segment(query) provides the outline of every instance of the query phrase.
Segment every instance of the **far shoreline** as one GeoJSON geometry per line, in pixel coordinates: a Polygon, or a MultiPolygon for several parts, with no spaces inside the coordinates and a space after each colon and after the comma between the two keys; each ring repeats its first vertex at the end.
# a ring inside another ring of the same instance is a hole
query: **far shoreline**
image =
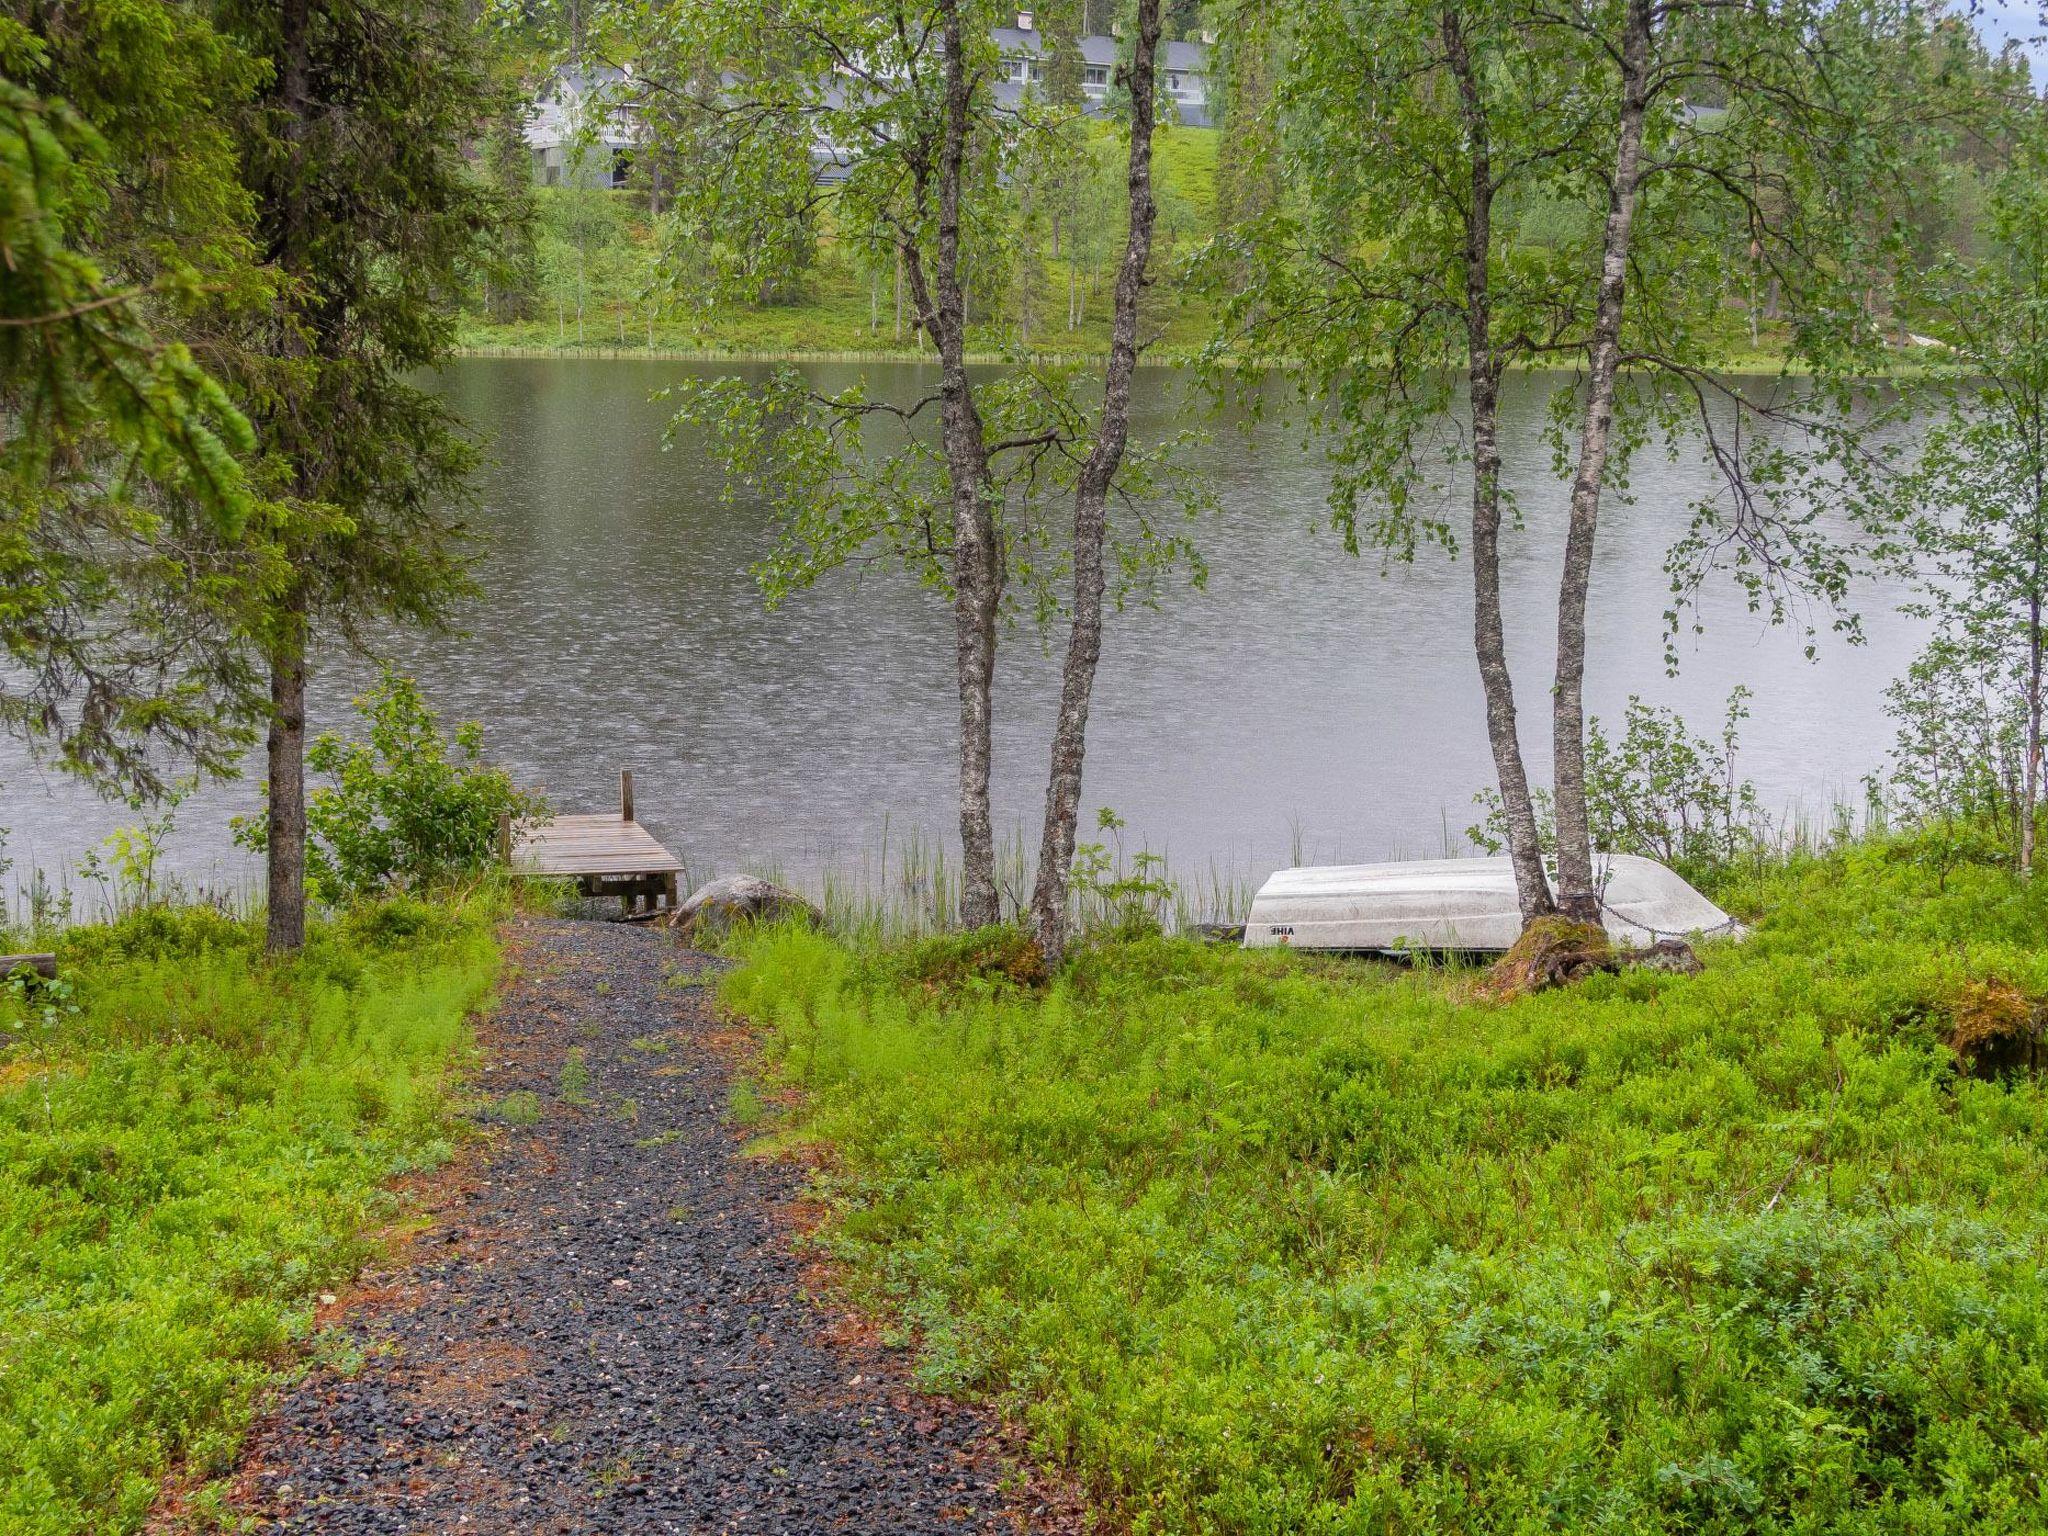
{"type": "MultiPolygon", "coordinates": [[[[891,348],[851,350],[791,350],[598,344],[572,344],[556,346],[467,342],[452,349],[451,359],[492,358],[514,360],[714,362],[735,363],[880,363],[937,366],[938,358],[932,351],[891,348]]],[[[1723,377],[1808,377],[1811,370],[1761,358],[1744,358],[1709,370],[1723,377]]],[[[1198,355],[1177,351],[1140,358],[1141,369],[1185,369],[1200,363],[1198,355]]],[[[1026,353],[1030,361],[1058,365],[1072,365],[1102,359],[1107,353],[1092,351],[1026,353]]],[[[1895,380],[1917,377],[1930,371],[1924,363],[1904,360],[1869,379],[1895,380]]],[[[1017,360],[1003,351],[969,350],[964,357],[970,367],[1001,366],[1017,360]]],[[[1571,373],[1571,368],[1510,364],[1510,373],[1571,373]]],[[[1273,372],[1292,371],[1287,363],[1268,364],[1273,372]]]]}

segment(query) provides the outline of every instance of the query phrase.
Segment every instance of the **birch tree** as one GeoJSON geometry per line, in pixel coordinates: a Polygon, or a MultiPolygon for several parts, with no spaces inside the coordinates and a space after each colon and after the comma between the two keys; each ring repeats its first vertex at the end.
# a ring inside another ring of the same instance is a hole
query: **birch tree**
{"type": "MultiPolygon", "coordinates": [[[[772,603],[846,563],[893,557],[951,605],[959,725],[958,820],[963,859],[961,920],[971,928],[1002,920],[990,797],[995,658],[1006,613],[1049,617],[1061,605],[1053,585],[1067,555],[1044,514],[1049,498],[1092,486],[1131,509],[1118,583],[1142,585],[1185,546],[1144,509],[1162,460],[1127,449],[1129,375],[1140,343],[1132,319],[1098,421],[1082,395],[1078,370],[1015,356],[1001,373],[969,373],[970,292],[1001,292],[1012,220],[1002,183],[1018,165],[1025,135],[1035,154],[1057,151],[1065,107],[1035,101],[999,106],[991,28],[1012,13],[974,0],[900,0],[877,7],[843,0],[790,0],[766,10],[740,0],[689,0],[648,9],[641,24],[659,31],[653,57],[693,61],[672,79],[642,77],[693,139],[675,209],[702,237],[690,245],[703,276],[743,292],[752,253],[771,247],[776,227],[829,206],[840,237],[877,246],[902,274],[914,323],[938,355],[938,388],[908,403],[875,398],[862,385],[823,395],[790,368],[760,386],[732,379],[678,389],[678,424],[708,427],[726,457],[729,495],[744,487],[767,494],[783,535],[759,574],[772,603]]],[[[1079,642],[1066,751],[1076,773],[1094,664],[1085,634],[1099,632],[1100,598],[1079,642]]],[[[1095,539],[1096,512],[1076,501],[1083,542],[1095,539]]],[[[1133,284],[1141,286],[1149,201],[1133,284]]],[[[1044,897],[1064,895],[1064,869],[1044,897]]]]}
{"type": "Polygon", "coordinates": [[[674,75],[643,77],[675,131],[689,138],[673,206],[712,292],[743,292],[762,255],[833,202],[842,228],[887,244],[900,261],[915,323],[937,351],[939,389],[907,407],[870,399],[859,387],[828,397],[811,392],[791,369],[757,393],[732,380],[683,394],[679,419],[703,421],[721,432],[732,470],[772,482],[790,537],[763,577],[773,600],[873,541],[891,542],[951,597],[959,720],[959,825],[963,857],[962,920],[975,927],[1000,919],[990,794],[994,662],[1009,565],[999,512],[1006,458],[1044,445],[989,432],[988,392],[967,369],[969,265],[983,250],[997,170],[1012,149],[1010,127],[995,110],[991,8],[971,0],[898,0],[877,7],[840,0],[798,0],[765,9],[743,0],[691,0],[647,9],[640,31],[674,75]],[[867,459],[874,427],[888,421],[907,430],[930,410],[938,417],[937,446],[912,436],[871,476],[867,459]]]}
{"type": "Polygon", "coordinates": [[[1913,89],[1928,25],[1917,5],[1796,0],[1606,0],[1543,12],[1546,30],[1601,105],[1601,148],[1567,167],[1568,184],[1600,215],[1597,261],[1580,351],[1579,413],[1559,597],[1552,717],[1558,908],[1577,921],[1598,923],[1602,906],[1588,813],[1584,687],[1593,556],[1603,495],[1624,481],[1636,423],[1701,433],[1723,497],[1700,506],[1680,547],[1710,564],[1731,548],[1742,580],[1782,617],[1790,594],[1811,593],[1839,605],[1846,595],[1850,552],[1821,535],[1807,503],[1826,494],[1831,474],[1854,474],[1861,452],[1853,411],[1856,378],[1884,371],[1882,315],[1869,299],[1895,275],[1911,221],[1901,188],[1918,118],[1939,108],[1913,89]],[[1728,353],[1721,295],[1734,285],[1723,229],[1746,226],[1792,317],[1786,364],[1819,378],[1775,404],[1727,383],[1714,367],[1728,353]],[[1754,429],[1770,421],[1804,439],[1791,445],[1754,429]],[[1710,113],[1691,110],[1700,97],[1718,104],[1710,113]],[[1625,399],[1624,375],[1642,380],[1625,399]]]}
{"type": "Polygon", "coordinates": [[[1078,470],[1073,496],[1071,623],[1051,748],[1050,772],[1031,915],[1036,938],[1048,965],[1057,964],[1066,945],[1070,883],[1082,789],[1088,719],[1102,647],[1108,537],[1108,504],[1129,440],[1132,384],[1141,349],[1140,302],[1147,280],[1157,208],[1151,187],[1161,0],[1137,0],[1134,46],[1128,66],[1119,73],[1131,99],[1126,197],[1128,227],[1112,300],[1111,341],[1098,417],[1078,470]]]}
{"type": "Polygon", "coordinates": [[[1456,551],[1460,533],[1429,506],[1453,466],[1469,499],[1476,658],[1523,916],[1598,914],[1584,799],[1583,686],[1587,605],[1600,495],[1624,494],[1629,457],[1649,444],[1705,459],[1720,487],[1669,527],[1674,634],[1705,577],[1726,568],[1769,619],[1808,623],[1812,605],[1835,611],[1846,597],[1853,551],[1815,515],[1816,499],[1862,451],[1855,378],[1882,367],[1881,343],[1861,286],[1883,268],[1891,230],[1851,216],[1894,159],[1888,73],[1921,29],[1914,8],[1620,0],[1610,4],[1432,3],[1428,0],[1310,0],[1297,15],[1273,112],[1292,185],[1277,212],[1217,241],[1212,272],[1256,274],[1227,300],[1212,362],[1228,376],[1238,360],[1304,360],[1302,403],[1332,449],[1332,518],[1349,547],[1405,562],[1431,542],[1456,551]],[[1501,621],[1498,551],[1520,518],[1501,477],[1498,392],[1508,369],[1571,368],[1551,389],[1550,445],[1571,486],[1562,567],[1552,720],[1560,850],[1555,894],[1544,871],[1501,621]],[[1787,383],[1737,386],[1722,372],[1741,331],[1723,300],[1755,259],[1773,274],[1787,316],[1787,383]]]}
{"type": "Polygon", "coordinates": [[[1948,257],[1914,280],[1915,319],[1944,349],[1935,388],[1938,413],[1926,432],[1917,462],[1899,486],[1931,579],[1927,607],[1940,623],[1934,655],[1971,657],[2021,721],[2014,817],[2015,855],[2020,871],[2031,874],[2035,862],[2043,748],[2044,604],[2048,604],[2048,111],[2022,86],[2010,89],[1996,146],[1998,161],[1984,206],[1981,260],[1948,257]]]}

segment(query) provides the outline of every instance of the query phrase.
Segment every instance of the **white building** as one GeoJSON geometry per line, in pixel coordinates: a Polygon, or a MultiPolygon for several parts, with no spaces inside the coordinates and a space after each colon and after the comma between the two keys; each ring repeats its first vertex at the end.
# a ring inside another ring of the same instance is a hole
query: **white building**
{"type": "MultiPolygon", "coordinates": [[[[1207,93],[1207,44],[1189,41],[1166,41],[1160,49],[1158,72],[1165,97],[1172,103],[1182,124],[1198,127],[1212,126],[1207,93]]],[[[1015,26],[998,28],[991,34],[1001,53],[1003,72],[998,85],[998,100],[1014,106],[1029,85],[1042,85],[1046,78],[1046,41],[1031,12],[1019,12],[1015,26]]],[[[1121,47],[1119,39],[1105,35],[1089,35],[1078,40],[1082,64],[1082,93],[1091,110],[1099,111],[1109,96],[1121,47]]]]}
{"type": "MultiPolygon", "coordinates": [[[[630,70],[603,66],[567,68],[554,74],[531,108],[523,134],[532,155],[536,183],[549,186],[622,187],[627,184],[642,130],[631,106],[635,86],[630,70]]],[[[1170,41],[1162,44],[1159,69],[1162,92],[1183,125],[1211,127],[1207,89],[1207,45],[1198,42],[1170,41]]],[[[1019,12],[1016,26],[997,28],[991,35],[1002,57],[996,94],[999,105],[1015,107],[1028,89],[1045,81],[1047,44],[1031,12],[1019,12]]],[[[1078,40],[1082,66],[1081,90],[1086,110],[1098,114],[1106,110],[1121,46],[1116,37],[1095,34],[1078,40]]],[[[814,153],[822,180],[839,180],[853,161],[849,151],[821,144],[814,153]]]]}
{"type": "Polygon", "coordinates": [[[626,185],[641,130],[623,101],[630,99],[633,81],[629,71],[606,67],[565,69],[554,74],[530,110],[523,134],[533,158],[535,182],[549,186],[619,187],[626,185]]]}

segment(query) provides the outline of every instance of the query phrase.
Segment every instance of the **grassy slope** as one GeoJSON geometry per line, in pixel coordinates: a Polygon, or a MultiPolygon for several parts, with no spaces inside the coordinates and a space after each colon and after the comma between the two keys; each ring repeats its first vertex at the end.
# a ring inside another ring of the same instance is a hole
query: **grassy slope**
{"type": "MultiPolygon", "coordinates": [[[[317,932],[304,958],[290,965],[266,966],[256,930],[207,913],[153,914],[68,937],[62,957],[77,979],[77,1014],[0,1051],[0,1530],[25,1536],[137,1530],[166,1468],[180,1461],[203,1475],[226,1469],[257,1392],[305,1341],[314,1295],[357,1265],[369,1225],[393,1209],[384,1181],[447,1156],[449,1074],[469,1038],[467,1016],[489,996],[497,956],[487,919],[402,903],[317,932]]],[[[21,1010],[0,999],[0,1021],[18,1021],[21,1010]]]]}
{"type": "MultiPolygon", "coordinates": [[[[763,307],[731,306],[648,323],[645,305],[636,297],[645,275],[624,277],[607,293],[602,279],[592,281],[579,340],[571,296],[566,320],[546,298],[535,320],[493,325],[472,314],[463,317],[463,346],[480,351],[590,352],[643,351],[767,356],[856,354],[919,357],[909,339],[896,339],[892,296],[882,293],[879,324],[871,324],[871,292],[866,280],[836,256],[828,241],[804,302],[763,307]]],[[[1170,233],[1160,255],[1164,267],[1206,237],[1214,222],[1217,131],[1173,126],[1157,142],[1158,183],[1170,233]]],[[[1189,356],[1208,340],[1204,306],[1180,293],[1170,277],[1157,291],[1151,320],[1160,333],[1155,356],[1189,356]]],[[[1030,339],[1036,349],[1074,355],[1107,352],[1110,258],[1082,327],[1070,332],[1061,325],[1030,339]]],[[[587,264],[639,275],[651,270],[656,238],[637,193],[617,195],[640,209],[630,226],[633,251],[617,261],[587,264]]],[[[977,326],[972,344],[980,355],[993,359],[1017,339],[1005,325],[977,326]]],[[[1065,267],[1049,263],[1041,313],[1065,316],[1065,267]]],[[[542,200],[562,195],[539,188],[542,200]]]]}
{"type": "Polygon", "coordinates": [[[1905,847],[1871,847],[1769,878],[1738,900],[1768,914],[1751,943],[1717,951],[1697,980],[1640,973],[1505,1006],[1476,999],[1470,979],[1144,941],[1097,952],[1046,996],[907,979],[904,959],[862,960],[808,933],[760,936],[726,996],[765,1025],[770,1076],[806,1091],[781,1134],[836,1149],[837,1240],[856,1274],[920,1333],[929,1378],[993,1395],[1024,1419],[1042,1456],[1077,1470],[1093,1497],[1136,1531],[2023,1531],[2048,1525],[2047,1095],[2039,1082],[1960,1078],[1941,1036],[1971,981],[1996,976],[2048,998],[2048,887],[1973,868],[1938,881],[1905,847]]]}

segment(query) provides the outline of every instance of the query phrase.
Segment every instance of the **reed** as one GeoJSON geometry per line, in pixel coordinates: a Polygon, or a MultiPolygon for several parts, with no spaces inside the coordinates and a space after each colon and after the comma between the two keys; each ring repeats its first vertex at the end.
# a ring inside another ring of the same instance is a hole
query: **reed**
{"type": "MultiPolygon", "coordinates": [[[[961,893],[957,851],[944,835],[886,814],[860,843],[799,850],[793,859],[743,860],[732,866],[684,852],[683,888],[693,889],[724,874],[749,873],[796,891],[819,907],[831,932],[852,945],[867,946],[928,937],[955,928],[961,893]]],[[[1070,916],[1083,933],[1148,925],[1175,933],[1202,923],[1241,923],[1267,871],[1358,856],[1353,850],[1315,843],[1299,818],[1289,820],[1285,847],[1269,859],[1176,861],[1167,850],[1124,842],[1121,820],[1106,814],[1096,843],[1084,845],[1071,895],[1070,916]]],[[[205,906],[239,918],[262,910],[261,880],[252,872],[219,870],[196,882],[167,872],[160,850],[170,827],[167,818],[120,830],[79,866],[46,868],[31,859],[0,867],[0,937],[32,942],[79,924],[112,921],[152,906],[205,906]]],[[[1861,835],[1887,835],[1892,829],[1881,798],[1853,802],[1838,795],[1820,802],[1793,804],[1708,886],[1842,846],[1861,835]]],[[[1020,822],[997,838],[997,881],[1006,920],[1020,920],[1029,909],[1038,838],[1020,822]]],[[[1434,847],[1399,841],[1367,857],[1454,857],[1474,851],[1445,815],[1434,847]]],[[[556,905],[598,917],[612,911],[612,902],[582,904],[565,898],[556,905]]]]}

